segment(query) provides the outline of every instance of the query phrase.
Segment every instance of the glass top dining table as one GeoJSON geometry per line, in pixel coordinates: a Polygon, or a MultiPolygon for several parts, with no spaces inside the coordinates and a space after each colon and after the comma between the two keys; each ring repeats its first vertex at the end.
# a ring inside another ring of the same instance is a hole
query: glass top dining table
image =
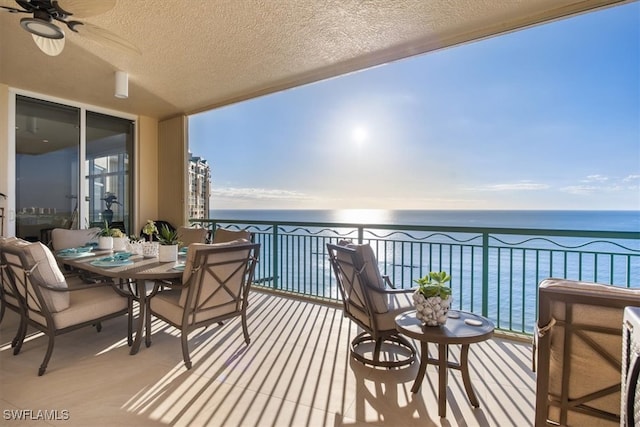
{"type": "Polygon", "coordinates": [[[139,304],[139,311],[135,337],[129,353],[135,355],[139,350],[143,335],[148,284],[152,284],[156,281],[181,279],[183,272],[186,255],[181,253],[176,262],[160,262],[158,257],[145,258],[141,255],[133,255],[125,260],[117,261],[117,254],[112,251],[95,250],[84,254],[75,254],[67,256],[56,254],[56,259],[60,264],[69,266],[70,268],[117,280],[122,284],[130,287],[132,293],[139,304]],[[116,257],[113,262],[108,261],[116,257]]]}

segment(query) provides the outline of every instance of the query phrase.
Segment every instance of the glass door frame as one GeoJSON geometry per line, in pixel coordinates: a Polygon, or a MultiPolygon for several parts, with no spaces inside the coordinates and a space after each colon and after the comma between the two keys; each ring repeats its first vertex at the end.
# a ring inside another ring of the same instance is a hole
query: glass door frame
{"type": "Polygon", "coordinates": [[[5,221],[8,236],[15,236],[16,230],[16,136],[15,128],[16,124],[16,99],[18,95],[39,99],[80,109],[80,132],[78,191],[79,228],[84,228],[89,222],[89,203],[88,198],[90,193],[88,187],[86,159],[86,119],[88,111],[128,120],[134,122],[133,143],[133,162],[131,163],[130,178],[132,182],[131,212],[132,224],[136,221],[138,208],[137,191],[139,187],[138,168],[139,161],[138,130],[139,123],[138,116],[122,112],[42,94],[10,87],[9,91],[8,120],[8,133],[7,137],[8,145],[7,174],[8,180],[7,197],[5,201],[5,221]]]}

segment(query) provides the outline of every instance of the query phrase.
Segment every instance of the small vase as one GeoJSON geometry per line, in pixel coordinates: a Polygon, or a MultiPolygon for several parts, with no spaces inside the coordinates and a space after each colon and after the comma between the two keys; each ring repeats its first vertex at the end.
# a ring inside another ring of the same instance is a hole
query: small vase
{"type": "Polygon", "coordinates": [[[151,258],[158,257],[158,253],[159,243],[157,242],[143,242],[142,248],[143,252],[143,257],[146,258],[151,258]]]}
{"type": "Polygon", "coordinates": [[[416,291],[413,295],[413,299],[416,310],[416,317],[428,326],[437,326],[445,324],[447,319],[447,314],[453,299],[451,295],[444,299],[438,296],[425,298],[422,293],[416,291]]]}
{"type": "Polygon", "coordinates": [[[113,248],[113,237],[109,236],[100,236],[99,239],[98,245],[98,249],[103,250],[112,250],[113,248]]]}
{"type": "Polygon", "coordinates": [[[114,237],[113,240],[113,250],[123,252],[121,251],[126,251],[127,249],[128,238],[124,237],[114,237]]]}
{"type": "Polygon", "coordinates": [[[178,245],[160,245],[159,250],[159,262],[173,262],[177,261],[178,255],[178,245]]]}
{"type": "Polygon", "coordinates": [[[130,241],[126,246],[128,251],[132,253],[133,254],[139,255],[143,255],[143,246],[145,242],[139,241],[130,241]]]}

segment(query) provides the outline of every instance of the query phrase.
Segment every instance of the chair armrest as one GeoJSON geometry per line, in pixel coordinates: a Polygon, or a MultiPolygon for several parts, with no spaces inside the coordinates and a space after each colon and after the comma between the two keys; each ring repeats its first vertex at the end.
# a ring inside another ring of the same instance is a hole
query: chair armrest
{"type": "Polygon", "coordinates": [[[66,288],[53,287],[49,285],[43,284],[36,281],[38,280],[32,280],[32,284],[34,281],[39,287],[44,288],[51,291],[58,292],[71,292],[84,290],[92,288],[105,287],[111,287],[115,284],[106,282],[88,283],[83,282],[78,284],[68,284],[66,288]]]}
{"type": "Polygon", "coordinates": [[[397,288],[389,289],[381,289],[377,287],[373,286],[368,283],[364,283],[367,289],[372,291],[373,292],[381,294],[400,294],[411,293],[415,292],[415,289],[395,289],[397,288]]]}
{"type": "Polygon", "coordinates": [[[393,289],[396,289],[396,287],[391,281],[388,275],[382,275],[382,277],[386,285],[393,289]]]}
{"type": "Polygon", "coordinates": [[[160,280],[154,281],[154,287],[150,294],[146,297],[149,299],[156,295],[161,289],[167,287],[173,289],[186,289],[189,285],[190,281],[185,284],[181,283],[181,279],[171,280],[160,280]]]}

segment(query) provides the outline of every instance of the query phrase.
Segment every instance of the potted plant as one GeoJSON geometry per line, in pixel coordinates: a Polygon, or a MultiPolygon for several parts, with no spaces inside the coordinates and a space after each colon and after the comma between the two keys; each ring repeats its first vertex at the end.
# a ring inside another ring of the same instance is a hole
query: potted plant
{"type": "Polygon", "coordinates": [[[113,250],[113,243],[112,230],[109,226],[108,222],[105,219],[104,223],[104,227],[99,230],[98,234],[99,238],[98,245],[98,249],[103,250],[113,250]]]}
{"type": "Polygon", "coordinates": [[[436,326],[444,324],[447,319],[447,314],[452,301],[452,289],[445,284],[452,279],[448,273],[442,271],[440,272],[431,272],[421,278],[414,280],[419,286],[413,295],[413,299],[416,310],[416,317],[429,326],[436,326]]]}
{"type": "Polygon", "coordinates": [[[153,242],[153,236],[158,233],[158,231],[154,221],[148,219],[143,228],[142,232],[148,236],[148,242],[143,242],[142,246],[143,256],[147,258],[157,257],[159,253],[159,246],[158,242],[153,242]]]}
{"type": "Polygon", "coordinates": [[[121,203],[117,201],[117,196],[111,192],[107,192],[101,200],[105,202],[106,208],[103,212],[103,218],[110,223],[113,218],[113,212],[111,208],[112,204],[121,205],[121,203]]]}
{"type": "Polygon", "coordinates": [[[178,246],[180,243],[178,239],[178,234],[177,230],[171,230],[167,225],[163,225],[160,230],[158,235],[158,239],[160,244],[159,253],[159,262],[173,262],[177,261],[178,253],[178,246]]]}
{"type": "Polygon", "coordinates": [[[127,247],[130,252],[139,255],[143,255],[143,244],[145,243],[143,238],[134,234],[130,235],[128,239],[128,243],[127,247]]]}
{"type": "Polygon", "coordinates": [[[126,251],[127,247],[128,239],[124,233],[120,229],[116,228],[111,228],[111,235],[113,238],[113,251],[126,251]]]}
{"type": "Polygon", "coordinates": [[[146,236],[147,234],[148,240],[149,242],[153,241],[153,235],[157,234],[158,230],[154,221],[152,220],[147,220],[147,221],[142,230],[142,231],[146,236]]]}

